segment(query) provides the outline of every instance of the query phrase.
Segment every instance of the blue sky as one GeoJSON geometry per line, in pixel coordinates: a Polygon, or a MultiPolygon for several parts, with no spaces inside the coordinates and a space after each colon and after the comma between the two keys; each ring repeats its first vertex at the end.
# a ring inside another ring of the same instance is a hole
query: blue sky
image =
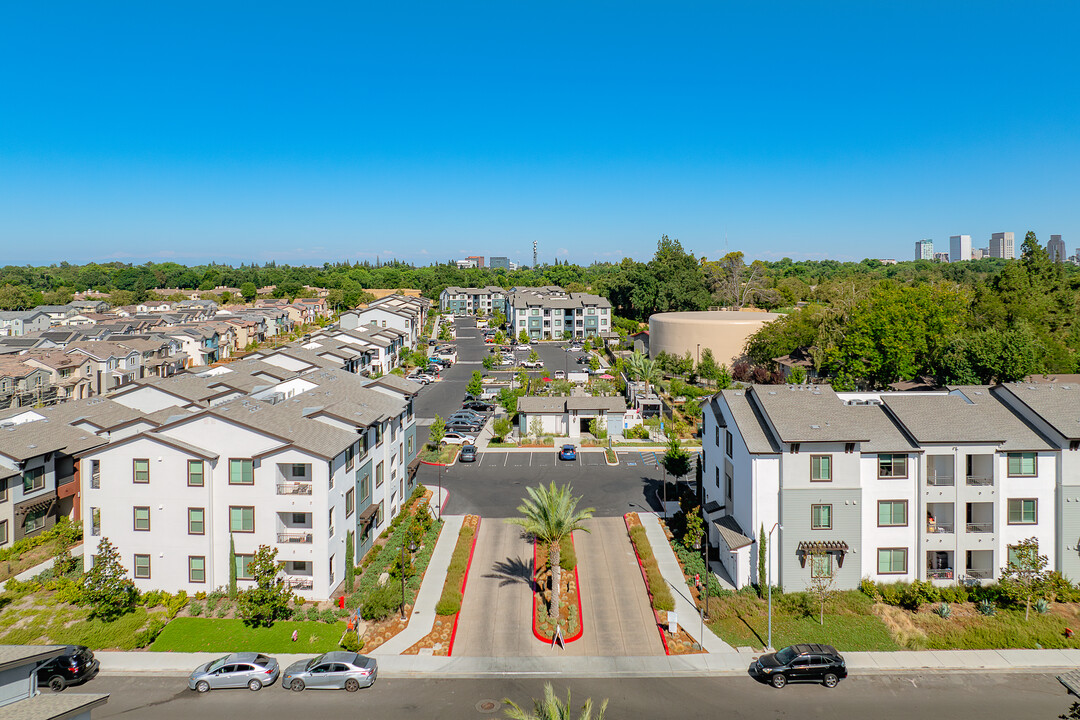
{"type": "Polygon", "coordinates": [[[6,3],[0,18],[0,264],[93,260],[264,261],[303,263],[395,257],[424,264],[473,254],[504,255],[528,264],[534,239],[542,260],[648,259],[664,232],[711,259],[735,248],[764,259],[912,257],[914,240],[966,233],[981,247],[994,231],[1061,233],[1071,253],[1080,245],[1080,80],[1073,36],[1080,14],[1076,3],[518,2],[279,3],[6,3]]]}

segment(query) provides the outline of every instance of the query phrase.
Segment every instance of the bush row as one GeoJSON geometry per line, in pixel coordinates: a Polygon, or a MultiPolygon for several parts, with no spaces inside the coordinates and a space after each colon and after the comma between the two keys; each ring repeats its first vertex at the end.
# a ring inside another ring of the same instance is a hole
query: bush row
{"type": "MultiPolygon", "coordinates": [[[[928,581],[877,583],[869,578],[864,578],[860,586],[863,593],[876,600],[910,610],[915,610],[923,604],[941,602],[956,603],[988,601],[1002,607],[1018,606],[1024,603],[1026,599],[1021,588],[1014,583],[1004,581],[979,585],[957,585],[938,587],[928,581]]],[[[1080,589],[1056,571],[1048,574],[1048,578],[1035,596],[1051,601],[1068,602],[1080,602],[1080,589]]]]}
{"type": "Polygon", "coordinates": [[[646,579],[652,599],[652,605],[655,610],[668,611],[674,610],[674,599],[667,584],[664,580],[659,568],[643,526],[635,525],[630,528],[630,538],[645,569],[646,579]]]}
{"type": "Polygon", "coordinates": [[[82,541],[82,522],[72,522],[65,518],[60,518],[53,527],[42,533],[16,541],[11,547],[0,550],[0,562],[19,558],[24,553],[33,548],[59,540],[60,544],[66,547],[82,541]]]}
{"type": "Polygon", "coordinates": [[[436,607],[436,615],[453,615],[459,613],[463,599],[461,588],[468,566],[475,529],[468,525],[463,525],[453,553],[440,599],[436,607]]]}

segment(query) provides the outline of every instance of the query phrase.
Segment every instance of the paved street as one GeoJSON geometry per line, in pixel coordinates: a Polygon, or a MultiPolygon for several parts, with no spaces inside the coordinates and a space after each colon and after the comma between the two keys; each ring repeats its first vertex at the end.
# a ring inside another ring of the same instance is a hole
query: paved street
{"type": "MultiPolygon", "coordinates": [[[[589,697],[610,700],[607,716],[614,719],[685,720],[725,718],[755,720],[782,718],[908,720],[919,718],[958,720],[1053,720],[1067,711],[1072,703],[1051,674],[902,674],[894,676],[853,677],[830,691],[818,685],[791,686],[778,691],[747,678],[692,678],[574,679],[550,678],[561,697],[570,689],[575,706],[589,697]]],[[[187,720],[194,717],[240,720],[296,720],[300,718],[363,717],[401,719],[474,720],[479,717],[503,717],[500,702],[506,697],[531,708],[530,698],[541,696],[544,680],[517,678],[436,680],[380,678],[372,688],[353,694],[340,691],[307,691],[301,694],[286,692],[276,685],[255,693],[245,690],[214,691],[204,696],[188,691],[183,678],[150,676],[102,676],[85,686],[85,691],[113,693],[107,705],[94,712],[94,718],[153,718],[157,720],[187,720]]]]}

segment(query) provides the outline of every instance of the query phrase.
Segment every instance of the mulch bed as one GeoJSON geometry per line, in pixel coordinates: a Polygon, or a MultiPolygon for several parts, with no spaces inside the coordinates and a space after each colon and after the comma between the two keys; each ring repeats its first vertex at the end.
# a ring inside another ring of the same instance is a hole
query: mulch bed
{"type": "MultiPolygon", "coordinates": [[[[550,606],[552,573],[548,567],[548,547],[534,542],[533,601],[533,633],[536,638],[546,643],[552,643],[556,627],[547,614],[547,610],[550,606]]],[[[581,602],[577,566],[571,571],[562,570],[560,580],[561,589],[560,600],[560,622],[563,626],[562,633],[563,644],[579,640],[583,633],[583,625],[581,615],[581,602]]]]}

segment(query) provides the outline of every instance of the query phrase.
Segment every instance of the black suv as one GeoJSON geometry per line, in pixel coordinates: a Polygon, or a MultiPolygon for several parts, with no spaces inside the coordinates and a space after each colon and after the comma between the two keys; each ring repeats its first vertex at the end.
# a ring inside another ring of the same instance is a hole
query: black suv
{"type": "Polygon", "coordinates": [[[777,652],[763,655],[749,667],[751,675],[780,689],[790,682],[820,682],[830,688],[835,687],[840,679],[848,677],[844,659],[833,646],[818,644],[799,644],[783,648],[777,652]]]}
{"type": "Polygon", "coordinates": [[[76,685],[81,684],[95,677],[99,669],[99,662],[91,651],[85,646],[67,646],[63,654],[52,659],[40,666],[37,671],[38,686],[47,686],[55,692],[60,692],[70,685],[76,685]]]}

